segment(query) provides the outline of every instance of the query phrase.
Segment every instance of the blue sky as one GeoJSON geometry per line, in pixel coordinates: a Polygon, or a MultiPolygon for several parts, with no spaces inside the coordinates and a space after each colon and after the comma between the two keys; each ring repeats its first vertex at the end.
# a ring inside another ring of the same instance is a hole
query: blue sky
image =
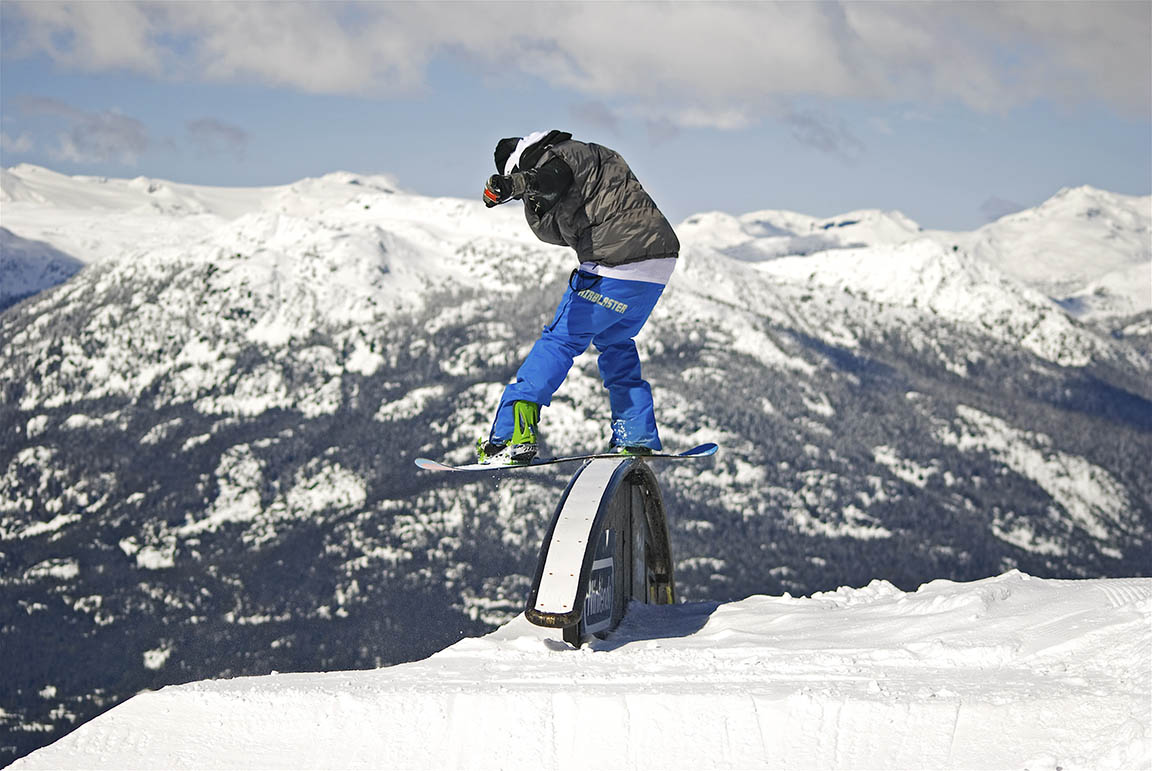
{"type": "Polygon", "coordinates": [[[393,175],[402,188],[428,194],[479,197],[497,139],[557,127],[620,150],[671,219],[715,209],[736,213],[776,207],[827,217],[856,208],[898,209],[928,228],[970,229],[1013,208],[1036,205],[1062,187],[1086,184],[1128,194],[1152,193],[1152,4],[1146,2],[900,3],[227,3],[1,3],[3,48],[0,75],[2,165],[30,162],[77,175],[148,176],[217,186],[279,184],[336,170],[393,175]]]}

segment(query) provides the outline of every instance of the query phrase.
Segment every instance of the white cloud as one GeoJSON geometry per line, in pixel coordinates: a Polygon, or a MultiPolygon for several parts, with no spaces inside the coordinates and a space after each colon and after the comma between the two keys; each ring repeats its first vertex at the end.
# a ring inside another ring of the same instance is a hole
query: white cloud
{"type": "Polygon", "coordinates": [[[19,154],[26,153],[33,149],[34,142],[31,136],[26,132],[14,137],[9,135],[5,132],[0,132],[0,152],[6,153],[19,154]]]}
{"type": "Polygon", "coordinates": [[[680,136],[680,128],[666,118],[646,120],[646,127],[649,140],[653,145],[658,145],[675,139],[680,136]]]}
{"type": "Polygon", "coordinates": [[[228,154],[242,159],[248,143],[248,134],[240,127],[212,118],[202,118],[185,123],[189,141],[201,156],[213,156],[228,154]]]}
{"type": "Polygon", "coordinates": [[[867,120],[867,125],[875,132],[887,136],[892,136],[896,133],[891,124],[888,120],[874,115],[867,120]]]}
{"type": "Polygon", "coordinates": [[[790,113],[784,118],[784,122],[789,128],[794,138],[801,143],[820,151],[850,161],[856,161],[864,153],[864,145],[855,135],[845,122],[830,117],[818,110],[805,109],[790,113]]]}
{"type": "Polygon", "coordinates": [[[57,146],[49,151],[55,158],[80,163],[93,163],[111,161],[134,165],[140,155],[146,151],[150,143],[147,129],[139,120],[115,111],[87,112],[50,98],[31,97],[20,100],[21,111],[27,114],[50,116],[62,120],[67,128],[59,134],[57,146]]]}
{"type": "Polygon", "coordinates": [[[410,36],[404,24],[395,23],[387,6],[313,3],[171,3],[161,7],[165,24],[190,41],[193,53],[187,60],[204,79],[222,81],[252,81],[317,93],[392,93],[411,90],[419,85],[436,35],[417,29],[410,36]]]}
{"type": "Polygon", "coordinates": [[[5,3],[5,45],[7,55],[16,56],[44,53],[64,67],[85,70],[103,71],[113,69],[124,69],[158,75],[163,71],[166,51],[160,40],[165,31],[141,4],[113,2],[27,2],[23,3],[5,3]]]}
{"type": "Polygon", "coordinates": [[[788,118],[794,97],[853,98],[891,102],[958,101],[978,110],[1001,110],[1042,98],[1076,104],[1101,102],[1124,112],[1147,115],[1152,87],[1152,5],[1146,2],[1071,2],[889,3],[580,3],[552,4],[426,3],[77,3],[6,3],[6,14],[20,18],[8,49],[20,55],[40,50],[65,66],[92,70],[127,69],[165,78],[255,82],[319,93],[385,95],[421,89],[429,61],[452,53],[494,73],[513,68],[582,94],[586,104],[602,103],[610,115],[627,110],[650,121],[667,120],[682,126],[740,127],[766,117],[788,118]]]}
{"type": "Polygon", "coordinates": [[[569,112],[574,121],[586,124],[615,133],[619,128],[619,119],[615,112],[599,101],[590,101],[571,105],[569,112]]]}

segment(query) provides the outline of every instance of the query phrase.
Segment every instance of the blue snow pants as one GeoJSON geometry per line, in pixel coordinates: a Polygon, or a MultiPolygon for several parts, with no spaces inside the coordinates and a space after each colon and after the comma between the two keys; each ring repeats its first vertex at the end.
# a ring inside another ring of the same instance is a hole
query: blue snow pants
{"type": "Polygon", "coordinates": [[[613,446],[643,446],[658,450],[662,448],[657,429],[650,385],[641,377],[641,366],[634,339],[648,318],[664,288],[661,284],[603,277],[577,270],[573,274],[551,324],[545,328],[518,371],[515,381],[504,390],[491,433],[492,441],[507,442],[513,434],[513,402],[519,401],[533,402],[545,407],[565,379],[574,359],[593,344],[600,353],[598,362],[600,374],[609,393],[613,446]]]}

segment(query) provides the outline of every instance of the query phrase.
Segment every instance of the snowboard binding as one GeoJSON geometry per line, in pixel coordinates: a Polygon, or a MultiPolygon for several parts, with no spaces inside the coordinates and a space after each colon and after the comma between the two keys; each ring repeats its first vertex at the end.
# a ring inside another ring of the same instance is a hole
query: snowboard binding
{"type": "Polygon", "coordinates": [[[510,441],[504,442],[492,439],[478,439],[477,444],[478,463],[484,465],[525,465],[530,463],[538,454],[538,428],[540,409],[539,404],[523,401],[518,401],[513,404],[514,418],[514,431],[510,441]]]}

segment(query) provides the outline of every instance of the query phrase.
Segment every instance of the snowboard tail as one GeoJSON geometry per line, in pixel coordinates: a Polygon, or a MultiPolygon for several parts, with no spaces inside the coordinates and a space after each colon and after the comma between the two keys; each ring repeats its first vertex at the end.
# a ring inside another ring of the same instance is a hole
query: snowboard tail
{"type": "Polygon", "coordinates": [[[678,454],[662,453],[630,456],[617,453],[592,453],[588,454],[542,458],[536,458],[527,463],[495,465],[477,463],[462,465],[452,465],[425,458],[416,458],[415,463],[419,468],[432,471],[472,472],[479,471],[499,472],[602,458],[622,458],[634,457],[644,460],[683,460],[696,459],[711,456],[717,452],[718,444],[709,442],[678,454]]]}

